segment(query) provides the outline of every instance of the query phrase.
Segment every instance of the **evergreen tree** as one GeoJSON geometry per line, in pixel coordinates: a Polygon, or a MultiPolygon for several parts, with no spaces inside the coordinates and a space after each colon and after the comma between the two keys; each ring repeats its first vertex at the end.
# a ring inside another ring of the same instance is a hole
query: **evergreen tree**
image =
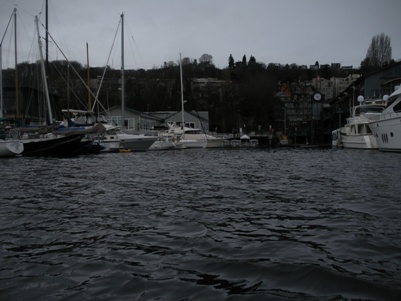
{"type": "Polygon", "coordinates": [[[233,69],[235,65],[234,59],[231,53],[228,60],[228,65],[229,69],[233,69]]]}
{"type": "Polygon", "coordinates": [[[256,61],[255,57],[251,55],[249,60],[248,65],[251,65],[256,63],[256,61]]]}
{"type": "Polygon", "coordinates": [[[244,54],[242,61],[242,66],[245,67],[247,66],[246,54],[245,56],[244,54]]]}

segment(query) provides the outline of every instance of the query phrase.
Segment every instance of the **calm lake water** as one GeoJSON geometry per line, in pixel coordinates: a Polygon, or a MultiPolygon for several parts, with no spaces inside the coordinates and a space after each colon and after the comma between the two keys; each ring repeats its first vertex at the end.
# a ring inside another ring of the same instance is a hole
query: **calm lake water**
{"type": "Polygon", "coordinates": [[[281,148],[277,149],[246,149],[190,150],[137,153],[103,154],[64,159],[20,157],[0,160],[0,300],[287,300],[401,300],[401,154],[385,153],[374,151],[281,148]]]}

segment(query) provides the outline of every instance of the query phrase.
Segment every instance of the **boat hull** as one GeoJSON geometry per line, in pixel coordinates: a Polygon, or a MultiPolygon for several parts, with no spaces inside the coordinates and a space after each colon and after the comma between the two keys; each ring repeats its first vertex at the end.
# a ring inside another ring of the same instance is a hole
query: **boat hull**
{"type": "Polygon", "coordinates": [[[65,136],[53,138],[43,139],[35,139],[31,140],[23,141],[24,145],[24,150],[22,153],[23,156],[39,156],[62,157],[69,157],[78,155],[83,150],[88,146],[86,145],[92,143],[92,141],[88,140],[84,143],[81,141],[83,137],[82,135],[71,135],[69,136],[65,136]]]}
{"type": "Polygon", "coordinates": [[[11,157],[22,153],[24,149],[24,147],[23,143],[17,140],[0,140],[0,157],[11,157]]]}
{"type": "Polygon", "coordinates": [[[342,135],[341,137],[341,141],[342,145],[344,148],[365,149],[378,149],[378,146],[376,138],[372,135],[342,135]]]}
{"type": "Polygon", "coordinates": [[[171,141],[160,141],[158,140],[154,142],[149,149],[150,150],[168,150],[175,149],[176,147],[175,143],[171,141]]]}
{"type": "Polygon", "coordinates": [[[206,140],[195,140],[185,139],[181,139],[180,142],[182,144],[182,148],[206,148],[206,140]]]}
{"type": "Polygon", "coordinates": [[[120,143],[119,141],[101,140],[100,140],[99,144],[103,146],[103,150],[102,148],[101,152],[118,152],[120,148],[120,143]]]}
{"type": "Polygon", "coordinates": [[[117,137],[120,142],[120,148],[124,149],[128,149],[135,152],[144,152],[148,150],[157,139],[157,137],[147,136],[138,135],[122,134],[118,134],[117,137]]]}
{"type": "Polygon", "coordinates": [[[383,151],[396,152],[401,152],[401,113],[392,113],[390,114],[385,114],[380,120],[370,123],[370,127],[376,138],[378,145],[379,150],[383,151]]]}

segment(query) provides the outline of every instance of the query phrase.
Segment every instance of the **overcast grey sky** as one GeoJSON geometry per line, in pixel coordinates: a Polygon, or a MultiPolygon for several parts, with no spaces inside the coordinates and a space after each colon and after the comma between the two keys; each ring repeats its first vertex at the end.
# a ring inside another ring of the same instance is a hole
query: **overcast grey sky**
{"type": "MultiPolygon", "coordinates": [[[[357,68],[365,57],[373,36],[384,33],[391,38],[393,59],[401,60],[401,36],[399,31],[401,27],[401,0],[395,0],[136,0],[49,0],[49,32],[70,60],[86,65],[86,43],[89,44],[90,66],[105,66],[120,19],[121,12],[125,14],[125,69],[133,69],[159,67],[165,62],[178,60],[180,51],[182,56],[197,60],[204,53],[212,55],[214,64],[219,68],[226,68],[230,53],[238,62],[245,54],[248,60],[252,54],[260,63],[270,63],[312,65],[317,61],[321,64],[340,63],[344,66],[351,65],[357,68]]],[[[40,19],[44,25],[44,0],[0,0],[0,33],[2,37],[13,9],[17,6],[18,14],[18,30],[23,32],[19,35],[18,58],[19,62],[29,60],[28,52],[32,47],[34,31],[34,16],[42,12],[40,19]]],[[[13,58],[14,48],[8,35],[3,42],[3,66],[13,66],[13,58]]],[[[119,39],[108,64],[114,68],[121,68],[119,39]]],[[[63,59],[61,54],[52,44],[50,50],[50,59],[63,59]]]]}

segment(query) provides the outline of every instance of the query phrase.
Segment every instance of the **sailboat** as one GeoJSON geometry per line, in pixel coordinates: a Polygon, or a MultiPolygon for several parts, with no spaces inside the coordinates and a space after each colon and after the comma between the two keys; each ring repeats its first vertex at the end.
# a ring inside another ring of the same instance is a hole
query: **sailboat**
{"type": "Polygon", "coordinates": [[[125,95],[125,89],[124,66],[124,14],[121,14],[121,120],[122,122],[121,127],[118,127],[110,125],[105,125],[106,129],[105,137],[105,141],[119,141],[121,150],[127,150],[139,152],[143,152],[148,150],[154,143],[158,138],[155,136],[149,136],[133,134],[129,134],[124,131],[124,127],[125,95]]]}
{"type": "Polygon", "coordinates": [[[216,148],[224,146],[224,140],[207,134],[200,129],[186,127],[184,118],[185,114],[184,107],[183,82],[182,62],[181,53],[180,54],[180,75],[181,97],[181,101],[182,123],[180,127],[175,123],[168,123],[169,133],[180,136],[180,142],[183,146],[183,148],[216,148]]]}
{"type": "MultiPolygon", "coordinates": [[[[4,118],[3,113],[4,109],[3,90],[2,67],[2,46],[4,38],[6,34],[7,29],[0,42],[0,157],[9,157],[21,154],[24,148],[22,142],[16,139],[11,139],[8,137],[11,126],[14,126],[14,121],[7,118],[4,118]]],[[[15,8],[9,22],[9,25],[13,17],[16,18],[16,8],[15,8]]]]}
{"type": "Polygon", "coordinates": [[[48,119],[52,124],[32,129],[33,128],[17,128],[20,138],[24,145],[24,150],[21,155],[28,156],[53,156],[57,157],[72,156],[80,154],[92,141],[88,141],[82,142],[83,134],[61,135],[55,132],[55,125],[52,123],[53,119],[52,110],[48,88],[43,56],[39,28],[39,21],[37,16],[35,16],[35,22],[38,40],[41,70],[45,95],[48,114],[48,119]]]}

